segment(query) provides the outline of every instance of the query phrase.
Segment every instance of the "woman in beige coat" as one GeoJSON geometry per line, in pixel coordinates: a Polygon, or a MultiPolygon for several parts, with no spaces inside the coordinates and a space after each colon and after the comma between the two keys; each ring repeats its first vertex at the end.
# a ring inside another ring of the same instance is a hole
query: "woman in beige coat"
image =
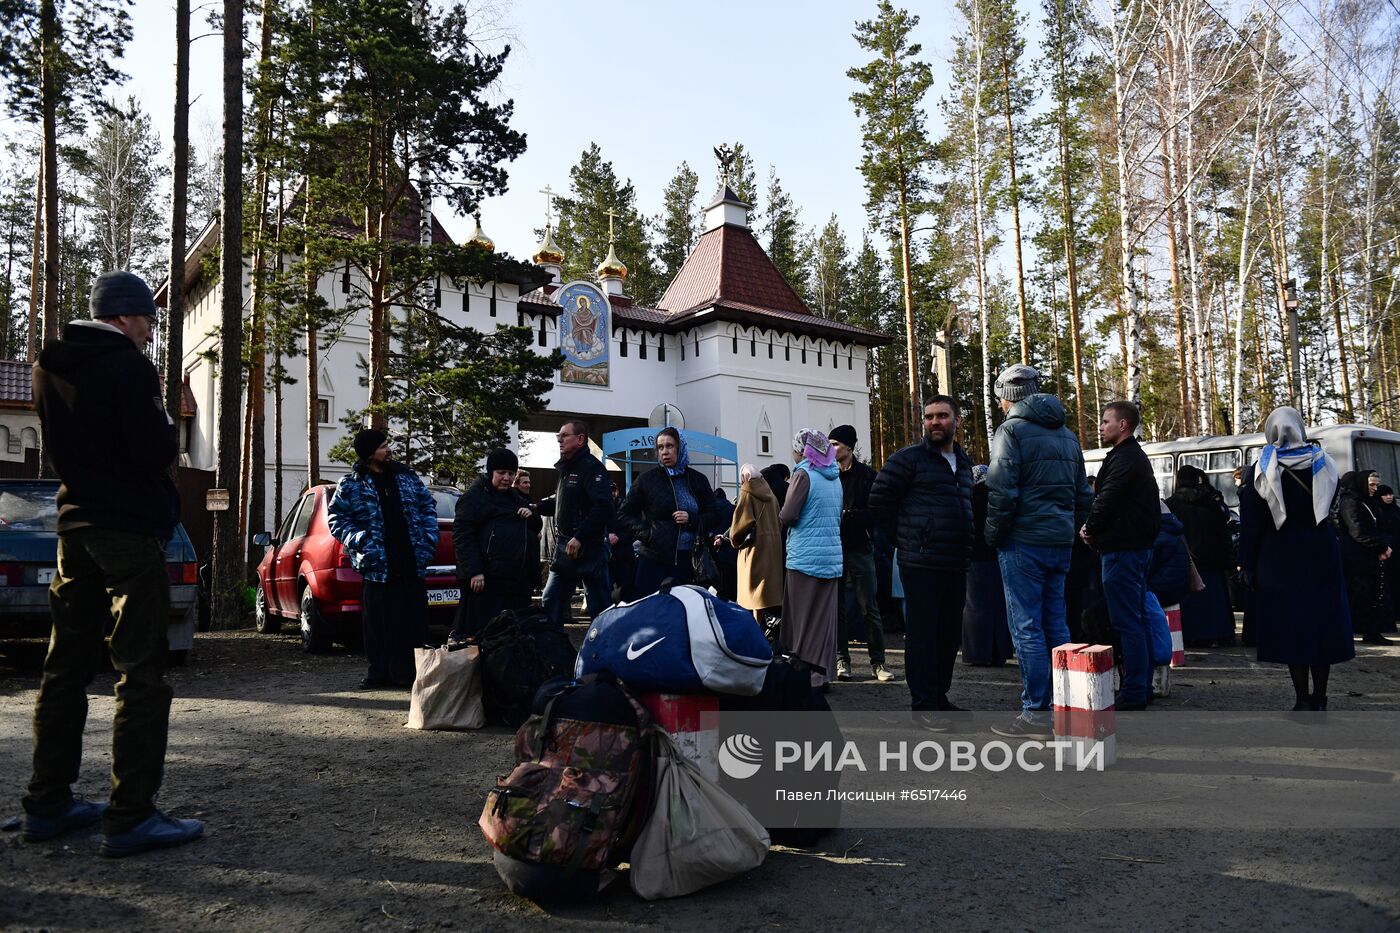
{"type": "Polygon", "coordinates": [[[770,486],[751,464],[744,464],[740,471],[741,487],[728,535],[731,543],[738,550],[738,603],[753,612],[761,623],[765,614],[775,616],[781,612],[785,568],[783,539],[779,518],[779,504],[770,486]]]}

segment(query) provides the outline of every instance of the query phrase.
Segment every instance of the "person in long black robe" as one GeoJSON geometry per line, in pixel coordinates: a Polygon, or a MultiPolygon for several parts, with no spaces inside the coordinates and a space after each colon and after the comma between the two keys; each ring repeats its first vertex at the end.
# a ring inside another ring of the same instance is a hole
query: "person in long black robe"
{"type": "Polygon", "coordinates": [[[1228,588],[1228,575],[1235,569],[1228,512],[1221,495],[1208,481],[1205,472],[1187,464],[1177,472],[1175,492],[1166,501],[1173,514],[1181,521],[1189,552],[1206,589],[1184,595],[1180,602],[1182,637],[1187,647],[1232,647],[1235,642],[1235,621],[1228,588]]]}
{"type": "Polygon", "coordinates": [[[974,538],[971,563],[968,571],[966,594],[962,623],[962,659],[965,664],[980,666],[1000,666],[1013,656],[1014,650],[1010,632],[1002,578],[996,550],[985,541],[984,530],[987,514],[988,491],[985,481],[987,468],[984,464],[973,467],[974,484],[972,495],[974,538]]]}

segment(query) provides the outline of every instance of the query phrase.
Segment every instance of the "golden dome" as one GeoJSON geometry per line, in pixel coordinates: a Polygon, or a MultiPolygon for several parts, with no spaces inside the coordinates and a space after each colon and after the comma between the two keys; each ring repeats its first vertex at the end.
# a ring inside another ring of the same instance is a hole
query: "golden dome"
{"type": "Polygon", "coordinates": [[[469,237],[466,245],[477,245],[482,247],[488,251],[494,252],[494,241],[482,230],[479,211],[474,213],[475,226],[473,232],[469,237]]]}
{"type": "Polygon", "coordinates": [[[616,255],[614,247],[610,244],[609,252],[596,271],[599,278],[615,277],[625,279],[628,274],[628,269],[616,255]]]}
{"type": "Polygon", "coordinates": [[[547,225],[545,236],[532,257],[532,261],[536,264],[543,264],[562,265],[565,258],[561,250],[554,240],[551,227],[547,225]]]}

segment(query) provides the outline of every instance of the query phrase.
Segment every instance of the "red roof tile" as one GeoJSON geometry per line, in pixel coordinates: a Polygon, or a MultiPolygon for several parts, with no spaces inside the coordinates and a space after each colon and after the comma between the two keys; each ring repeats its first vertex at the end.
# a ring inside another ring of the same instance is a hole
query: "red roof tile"
{"type": "Polygon", "coordinates": [[[782,275],[747,228],[731,225],[724,225],[704,233],[659,302],[660,310],[681,314],[724,300],[756,309],[758,313],[775,311],[811,316],[810,310],[782,275]]]}

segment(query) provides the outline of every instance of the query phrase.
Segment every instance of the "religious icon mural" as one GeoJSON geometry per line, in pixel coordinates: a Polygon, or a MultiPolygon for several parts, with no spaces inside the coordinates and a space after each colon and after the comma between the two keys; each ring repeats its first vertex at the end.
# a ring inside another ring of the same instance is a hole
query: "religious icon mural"
{"type": "Polygon", "coordinates": [[[555,295],[562,310],[559,321],[560,349],[565,359],[561,369],[560,382],[607,387],[609,383],[609,329],[610,307],[606,295],[596,286],[586,281],[576,281],[564,286],[555,295]]]}

